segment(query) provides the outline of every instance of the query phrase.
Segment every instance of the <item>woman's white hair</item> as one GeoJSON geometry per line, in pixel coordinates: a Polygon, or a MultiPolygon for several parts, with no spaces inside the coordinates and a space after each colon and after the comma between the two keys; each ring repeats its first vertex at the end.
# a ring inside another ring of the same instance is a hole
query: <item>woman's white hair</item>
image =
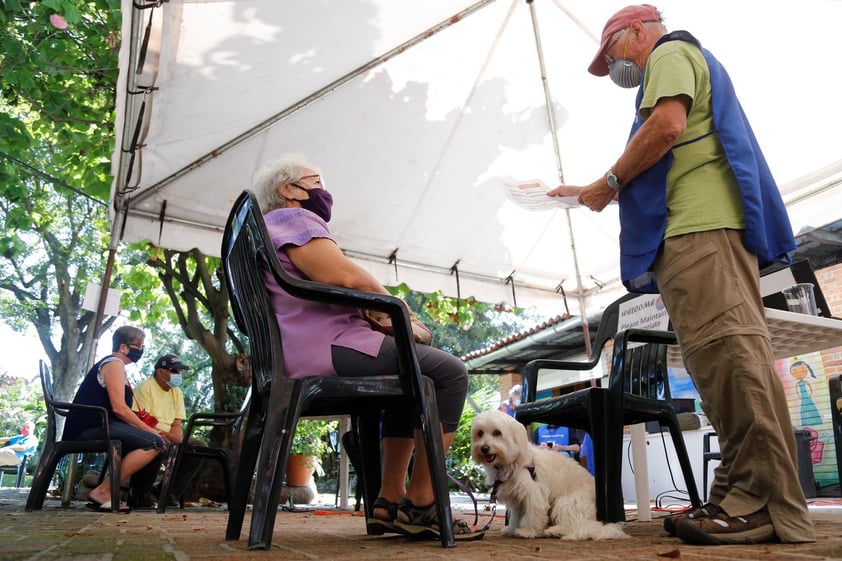
{"type": "Polygon", "coordinates": [[[286,207],[286,200],[280,193],[278,187],[285,184],[298,183],[302,178],[304,169],[310,169],[320,174],[320,169],[308,162],[302,154],[296,153],[288,153],[265,165],[255,176],[253,183],[253,189],[259,201],[263,214],[276,209],[286,207]]]}

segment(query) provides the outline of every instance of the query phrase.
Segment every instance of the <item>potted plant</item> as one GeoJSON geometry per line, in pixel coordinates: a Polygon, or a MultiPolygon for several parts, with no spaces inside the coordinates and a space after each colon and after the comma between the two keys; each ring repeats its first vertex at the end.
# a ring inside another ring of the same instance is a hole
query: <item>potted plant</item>
{"type": "Polygon", "coordinates": [[[326,436],[330,426],[330,422],[314,419],[299,419],[291,447],[286,472],[287,485],[292,486],[306,486],[315,472],[320,475],[324,473],[321,466],[321,458],[329,449],[326,436]]]}

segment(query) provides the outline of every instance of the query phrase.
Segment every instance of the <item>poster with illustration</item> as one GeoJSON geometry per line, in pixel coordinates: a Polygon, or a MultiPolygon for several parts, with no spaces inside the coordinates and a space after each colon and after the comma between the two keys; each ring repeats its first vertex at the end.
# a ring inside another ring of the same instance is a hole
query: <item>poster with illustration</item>
{"type": "Polygon", "coordinates": [[[674,368],[670,367],[668,370],[670,390],[672,398],[690,399],[695,399],[695,412],[704,414],[700,406],[701,398],[689,374],[685,368],[674,368]]]}
{"type": "MultiPolygon", "coordinates": [[[[839,483],[839,474],[836,463],[836,445],[834,437],[830,393],[820,351],[804,355],[776,361],[776,369],[787,397],[791,419],[794,429],[808,431],[810,439],[810,454],[815,480],[819,488],[839,483]]],[[[684,368],[669,368],[669,376],[672,398],[696,398],[696,411],[701,413],[700,397],[691,378],[684,368]]]]}
{"type": "Polygon", "coordinates": [[[836,465],[835,442],[834,437],[828,385],[821,353],[816,352],[776,361],[776,368],[786,393],[791,418],[794,428],[809,432],[811,458],[815,480],[820,487],[831,485],[840,482],[836,465]]]}

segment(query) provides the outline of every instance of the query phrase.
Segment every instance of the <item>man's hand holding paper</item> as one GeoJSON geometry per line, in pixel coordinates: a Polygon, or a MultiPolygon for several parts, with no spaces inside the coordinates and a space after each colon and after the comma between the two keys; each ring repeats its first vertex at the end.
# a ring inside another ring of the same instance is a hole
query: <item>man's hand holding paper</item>
{"type": "Polygon", "coordinates": [[[584,187],[580,186],[561,185],[554,189],[547,192],[547,195],[551,197],[565,197],[569,198],[576,197],[579,204],[587,207],[591,210],[598,212],[602,211],[607,205],[616,200],[618,194],[601,179],[596,182],[584,187]]]}

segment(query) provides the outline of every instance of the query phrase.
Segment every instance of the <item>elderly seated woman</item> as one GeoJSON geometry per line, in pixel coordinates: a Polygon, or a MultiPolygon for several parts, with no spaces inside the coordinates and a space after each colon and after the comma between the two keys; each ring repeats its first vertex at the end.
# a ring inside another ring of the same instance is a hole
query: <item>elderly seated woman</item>
{"type": "MultiPolygon", "coordinates": [[[[266,225],[282,266],[294,277],[381,294],[389,293],[372,275],[345,256],[333,239],[327,225],[331,218],[333,198],[325,188],[320,170],[299,155],[284,155],[259,172],[254,186],[261,199],[266,225]]],[[[267,284],[283,334],[283,352],[286,372],[292,378],[311,375],[334,376],[385,375],[398,372],[397,350],[394,338],[374,329],[358,310],[295,298],[282,290],[268,275],[267,284]]],[[[382,478],[379,496],[373,506],[373,517],[366,520],[370,533],[394,532],[419,537],[439,538],[439,531],[433,489],[421,433],[408,411],[386,410],[382,415],[382,478]],[[408,486],[405,477],[414,450],[416,455],[408,486]]],[[[460,419],[467,392],[467,370],[459,359],[432,346],[417,345],[417,354],[422,373],[434,381],[445,450],[449,448],[460,419]]],[[[457,519],[453,524],[456,540],[478,539],[485,535],[457,519]]],[[[429,331],[414,317],[413,326],[416,342],[429,339],[429,331]]]]}

